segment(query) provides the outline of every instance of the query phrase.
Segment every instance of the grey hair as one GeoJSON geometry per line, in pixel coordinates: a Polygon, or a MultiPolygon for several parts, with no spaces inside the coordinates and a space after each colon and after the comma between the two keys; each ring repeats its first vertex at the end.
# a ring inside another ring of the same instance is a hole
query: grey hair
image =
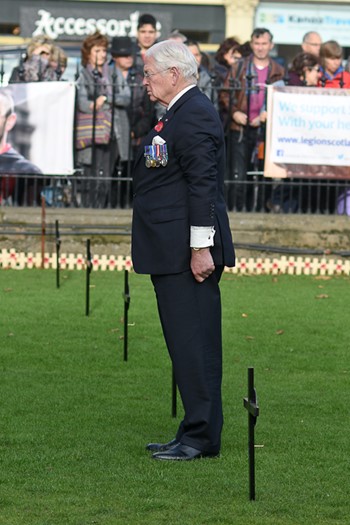
{"type": "Polygon", "coordinates": [[[320,36],[318,32],[314,31],[308,31],[308,32],[304,34],[302,41],[303,43],[307,43],[308,38],[312,35],[315,35],[320,36]]]}
{"type": "Polygon", "coordinates": [[[197,85],[198,65],[194,57],[186,45],[182,43],[172,40],[166,40],[155,44],[147,50],[146,55],[148,58],[152,58],[161,71],[169,68],[174,67],[178,68],[184,80],[197,85]]]}

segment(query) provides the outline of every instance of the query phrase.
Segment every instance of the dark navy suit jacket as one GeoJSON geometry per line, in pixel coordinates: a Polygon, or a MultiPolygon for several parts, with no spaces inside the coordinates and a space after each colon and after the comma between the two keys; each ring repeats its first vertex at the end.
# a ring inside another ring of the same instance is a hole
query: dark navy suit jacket
{"type": "Polygon", "coordinates": [[[179,273],[190,269],[191,250],[190,245],[190,226],[214,226],[216,231],[211,252],[216,265],[234,266],[235,256],[224,196],[225,151],[222,125],[218,114],[211,101],[195,86],[185,93],[163,117],[157,126],[158,131],[153,128],[145,138],[135,159],[134,172],[134,188],[132,242],[132,258],[135,271],[139,273],[152,274],[168,274],[179,273]],[[152,140],[157,134],[166,141],[169,157],[167,167],[149,168],[145,167],[144,146],[152,144],[152,140]]]}

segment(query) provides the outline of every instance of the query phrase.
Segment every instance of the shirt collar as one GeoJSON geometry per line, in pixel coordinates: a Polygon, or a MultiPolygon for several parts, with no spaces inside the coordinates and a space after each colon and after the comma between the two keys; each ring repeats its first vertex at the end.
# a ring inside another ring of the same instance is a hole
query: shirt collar
{"type": "Polygon", "coordinates": [[[196,86],[195,84],[191,84],[179,92],[170,102],[167,108],[168,111],[184,94],[191,89],[196,86]]]}

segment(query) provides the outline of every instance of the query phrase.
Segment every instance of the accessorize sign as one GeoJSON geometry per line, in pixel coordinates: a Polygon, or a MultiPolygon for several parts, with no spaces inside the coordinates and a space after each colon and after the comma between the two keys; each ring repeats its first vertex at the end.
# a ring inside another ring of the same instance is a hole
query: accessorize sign
{"type": "Polygon", "coordinates": [[[284,87],[268,86],[268,113],[264,175],[268,177],[284,178],[289,177],[309,177],[316,178],[323,177],[339,179],[350,179],[350,90],[301,87],[284,87]]]}
{"type": "MultiPolygon", "coordinates": [[[[120,36],[126,36],[135,37],[137,33],[137,23],[141,12],[137,10],[115,8],[111,9],[72,8],[65,7],[44,9],[45,8],[23,7],[20,10],[20,16],[21,36],[28,37],[39,35],[46,35],[52,39],[77,40],[81,40],[88,35],[97,31],[109,37],[120,36]]],[[[159,34],[167,35],[171,30],[172,18],[171,13],[157,13],[157,27],[159,34]]]]}

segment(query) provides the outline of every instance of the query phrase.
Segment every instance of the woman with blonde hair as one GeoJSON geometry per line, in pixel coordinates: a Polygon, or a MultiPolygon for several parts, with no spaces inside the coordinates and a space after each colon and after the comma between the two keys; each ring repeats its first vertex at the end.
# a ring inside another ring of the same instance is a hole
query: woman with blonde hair
{"type": "Polygon", "coordinates": [[[20,65],[15,67],[12,72],[9,83],[42,81],[53,81],[57,80],[57,75],[55,69],[51,66],[50,61],[52,51],[54,44],[51,39],[44,35],[39,35],[32,38],[28,44],[24,61],[22,58],[20,65]]]}

